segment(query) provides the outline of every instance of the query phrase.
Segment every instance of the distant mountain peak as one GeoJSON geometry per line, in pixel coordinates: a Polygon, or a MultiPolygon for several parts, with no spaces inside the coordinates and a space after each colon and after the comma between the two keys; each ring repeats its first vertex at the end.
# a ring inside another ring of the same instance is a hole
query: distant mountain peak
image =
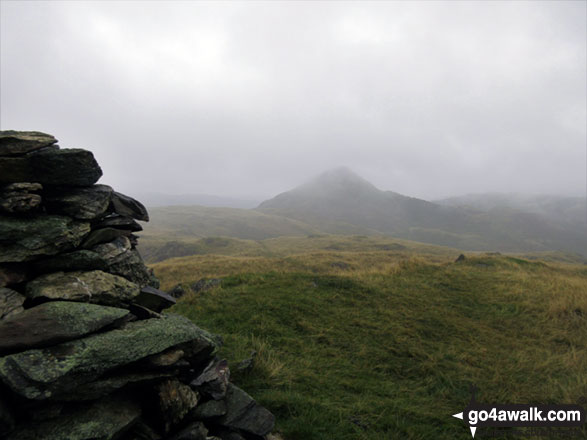
{"type": "Polygon", "coordinates": [[[298,187],[300,189],[315,188],[316,186],[330,188],[336,187],[337,188],[362,187],[371,190],[377,190],[377,188],[371,183],[356,173],[346,166],[342,166],[325,171],[306,183],[298,187]]]}

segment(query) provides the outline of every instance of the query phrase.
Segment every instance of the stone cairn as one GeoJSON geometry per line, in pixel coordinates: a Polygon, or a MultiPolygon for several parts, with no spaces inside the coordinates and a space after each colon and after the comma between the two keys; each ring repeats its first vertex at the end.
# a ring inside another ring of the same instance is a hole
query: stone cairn
{"type": "Polygon", "coordinates": [[[257,440],[273,438],[274,416],[230,381],[227,363],[215,356],[220,340],[182,316],[159,313],[175,303],[175,298],[159,290],[158,281],[145,265],[136,249],[137,237],[134,233],[143,229],[135,220],[148,221],[147,211],[141,203],[106,186],[96,184],[102,173],[91,152],[81,149],[60,149],[53,136],[37,132],[2,131],[0,135],[0,438],[15,440],[29,439],[74,440],[92,439],[173,440],[257,440]]]}

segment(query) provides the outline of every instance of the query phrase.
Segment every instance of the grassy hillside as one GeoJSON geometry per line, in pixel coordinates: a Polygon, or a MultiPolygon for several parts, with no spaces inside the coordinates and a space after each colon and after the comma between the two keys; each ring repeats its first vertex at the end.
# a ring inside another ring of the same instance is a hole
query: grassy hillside
{"type": "Polygon", "coordinates": [[[196,293],[189,292],[172,310],[223,336],[226,342],[221,354],[230,360],[234,379],[277,415],[277,427],[286,440],[417,439],[463,439],[471,437],[465,426],[450,415],[461,411],[469,401],[469,384],[477,385],[479,401],[521,403],[572,403],[587,395],[587,270],[584,265],[542,262],[501,255],[469,255],[465,262],[453,263],[457,250],[413,245],[408,242],[383,242],[371,237],[317,237],[265,240],[265,255],[247,256],[242,248],[239,255],[203,255],[173,259],[153,265],[165,289],[181,281],[185,287],[202,278],[223,278],[220,286],[196,293]],[[253,369],[245,374],[234,368],[239,361],[248,357],[252,349],[257,351],[253,369]]]}

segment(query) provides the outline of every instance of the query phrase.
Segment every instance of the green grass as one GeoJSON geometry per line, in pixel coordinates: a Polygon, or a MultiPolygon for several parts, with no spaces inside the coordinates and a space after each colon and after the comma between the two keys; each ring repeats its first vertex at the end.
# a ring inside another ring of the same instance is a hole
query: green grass
{"type": "Polygon", "coordinates": [[[179,281],[186,285],[203,277],[223,277],[221,286],[208,291],[188,294],[171,310],[224,337],[225,344],[220,353],[234,366],[254,349],[258,352],[253,369],[245,375],[233,369],[233,380],[277,415],[277,429],[286,440],[415,439],[459,439],[471,438],[464,424],[450,415],[462,411],[470,399],[469,384],[479,387],[478,401],[505,403],[574,403],[587,395],[587,273],[585,266],[528,260],[517,256],[470,255],[463,263],[452,263],[456,255],[445,248],[404,249],[372,250],[371,238],[359,238],[367,243],[353,247],[352,241],[338,240],[344,250],[317,250],[316,243],[280,241],[282,256],[262,257],[204,255],[170,260],[153,266],[166,289],[179,281]],[[288,247],[299,252],[305,245],[307,252],[285,254],[288,247]]]}

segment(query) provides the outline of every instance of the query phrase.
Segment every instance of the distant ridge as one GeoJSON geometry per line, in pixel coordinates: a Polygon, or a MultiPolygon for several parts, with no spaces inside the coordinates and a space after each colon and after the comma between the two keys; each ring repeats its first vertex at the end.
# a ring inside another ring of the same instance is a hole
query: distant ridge
{"type": "MultiPolygon", "coordinates": [[[[381,190],[346,167],[340,167],[325,172],[305,183],[261,203],[256,210],[264,213],[299,220],[329,233],[346,233],[340,225],[353,226],[384,234],[412,240],[455,247],[470,250],[532,251],[553,250],[571,251],[587,256],[587,231],[573,223],[557,219],[550,215],[535,210],[499,209],[483,210],[465,203],[446,201],[441,204],[405,196],[394,192],[381,190]]],[[[574,213],[574,205],[570,209],[574,213]]]]}

